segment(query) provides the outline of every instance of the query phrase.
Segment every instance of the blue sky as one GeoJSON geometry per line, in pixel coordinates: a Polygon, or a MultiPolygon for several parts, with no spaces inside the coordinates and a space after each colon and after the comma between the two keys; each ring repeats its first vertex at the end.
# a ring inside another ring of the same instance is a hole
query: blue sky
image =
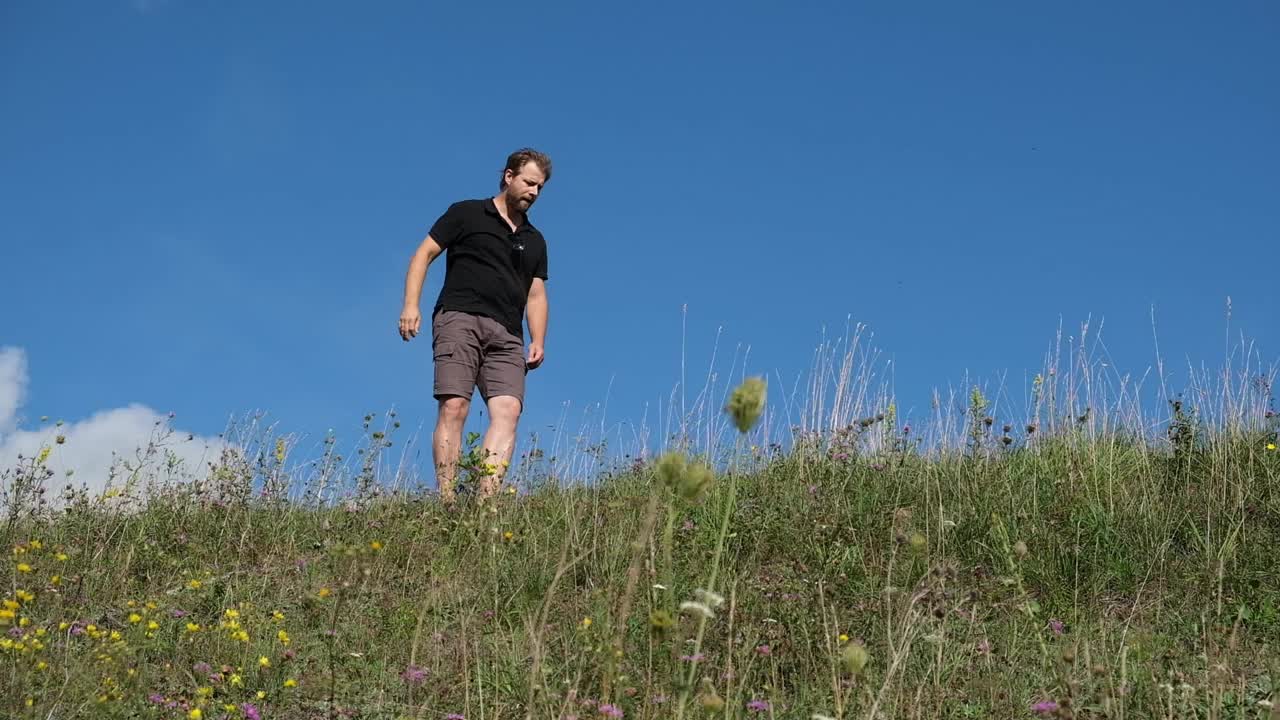
{"type": "MultiPolygon", "coordinates": [[[[1091,317],[1116,364],[1138,373],[1154,362],[1153,307],[1162,352],[1174,368],[1222,362],[1227,333],[1246,332],[1269,362],[1280,344],[1277,237],[1280,226],[1280,7],[1272,3],[722,3],[200,3],[175,0],[52,3],[15,0],[0,7],[0,259],[0,344],[25,358],[25,390],[9,424],[29,428],[40,414],[74,419],[133,404],[176,414],[181,428],[214,435],[235,415],[262,409],[290,433],[358,432],[361,415],[396,408],[409,428],[433,422],[429,340],[403,344],[396,332],[406,261],[432,222],[452,200],[491,195],[505,154],[527,144],[551,153],[555,174],[532,216],[548,238],[550,318],[546,365],[532,374],[522,436],[608,401],[607,423],[653,419],[681,379],[682,346],[693,395],[712,361],[727,375],[736,349],[749,347],[745,371],[791,380],[810,370],[816,345],[860,321],[889,362],[903,412],[926,412],[931,389],[1004,374],[1019,384],[1038,369],[1060,323],[1068,335],[1091,317]]],[[[444,268],[430,272],[423,301],[434,301],[444,268]]]]}

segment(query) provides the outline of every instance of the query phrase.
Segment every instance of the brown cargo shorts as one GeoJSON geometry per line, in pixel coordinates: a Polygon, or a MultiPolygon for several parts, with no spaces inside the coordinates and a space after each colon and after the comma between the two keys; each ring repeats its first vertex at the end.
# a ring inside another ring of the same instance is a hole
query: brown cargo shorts
{"type": "Polygon", "coordinates": [[[527,368],[523,340],[517,337],[497,321],[489,317],[451,310],[445,310],[433,315],[432,322],[434,373],[434,394],[437,399],[446,396],[459,396],[469,399],[477,385],[486,403],[493,396],[506,395],[517,397],[523,407],[527,368]]]}

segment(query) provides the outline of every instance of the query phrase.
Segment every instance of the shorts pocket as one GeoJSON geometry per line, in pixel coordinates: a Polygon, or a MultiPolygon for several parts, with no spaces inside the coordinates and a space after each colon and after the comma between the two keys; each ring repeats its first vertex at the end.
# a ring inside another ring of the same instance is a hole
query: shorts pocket
{"type": "Polygon", "coordinates": [[[457,353],[456,343],[450,342],[441,342],[436,345],[433,352],[434,360],[438,361],[453,359],[457,353]]]}

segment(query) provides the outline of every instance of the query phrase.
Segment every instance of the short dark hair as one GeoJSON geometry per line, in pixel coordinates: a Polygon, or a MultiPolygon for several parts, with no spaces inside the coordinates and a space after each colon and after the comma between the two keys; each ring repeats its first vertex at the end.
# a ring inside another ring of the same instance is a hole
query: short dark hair
{"type": "Polygon", "coordinates": [[[552,173],[552,166],[550,157],[544,153],[531,148],[523,148],[510,154],[507,159],[505,167],[500,175],[499,184],[499,190],[505,189],[506,185],[505,174],[509,170],[517,174],[527,162],[535,162],[542,171],[546,180],[550,181],[552,173]]]}

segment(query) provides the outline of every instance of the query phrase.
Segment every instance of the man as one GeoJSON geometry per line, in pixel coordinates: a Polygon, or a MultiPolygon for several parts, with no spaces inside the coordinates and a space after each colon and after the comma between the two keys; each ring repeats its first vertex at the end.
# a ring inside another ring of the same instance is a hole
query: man
{"type": "Polygon", "coordinates": [[[433,455],[441,500],[451,504],[455,498],[455,476],[461,450],[461,434],[469,412],[473,390],[478,386],[491,418],[483,440],[489,470],[481,478],[478,497],[493,498],[512,457],[519,417],[523,408],[526,374],[543,363],[548,305],[544,282],[547,278],[547,250],[544,237],[527,216],[552,174],[551,161],[545,154],[528,148],[510,154],[501,175],[497,196],[455,202],[437,220],[409,262],[399,332],[406,343],[419,333],[421,322],[419,301],[428,266],[443,253],[447,254],[444,282],[432,312],[432,335],[434,366],[434,395],[438,403],[438,419],[433,435],[433,455]],[[526,357],[522,317],[527,313],[529,340],[526,357]]]}

